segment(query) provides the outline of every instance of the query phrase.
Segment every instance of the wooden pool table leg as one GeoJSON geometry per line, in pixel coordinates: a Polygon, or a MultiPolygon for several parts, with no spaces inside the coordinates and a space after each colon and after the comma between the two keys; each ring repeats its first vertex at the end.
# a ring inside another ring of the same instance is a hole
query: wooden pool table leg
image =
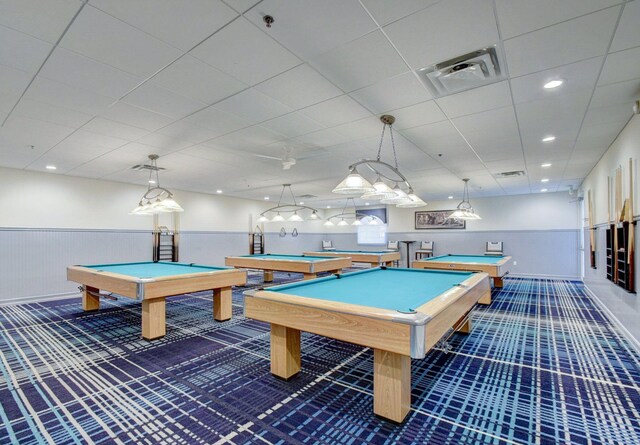
{"type": "MultiPolygon", "coordinates": [[[[303,273],[304,277],[303,280],[308,280],[317,278],[317,274],[315,273],[303,273]]],[[[337,273],[337,271],[328,271],[331,273],[337,273]]]]}
{"type": "Polygon", "coordinates": [[[468,314],[465,314],[453,325],[455,329],[456,332],[468,334],[471,332],[471,318],[467,318],[467,320],[463,323],[462,323],[465,318],[468,314]]]}
{"type": "Polygon", "coordinates": [[[374,414],[395,422],[400,423],[404,420],[410,409],[411,403],[411,358],[408,356],[378,349],[374,349],[374,414]]]}
{"type": "Polygon", "coordinates": [[[479,304],[488,305],[492,304],[491,303],[491,289],[489,289],[478,301],[479,304]]]}
{"type": "Polygon", "coordinates": [[[266,282],[273,282],[274,278],[274,272],[272,271],[265,270],[263,274],[263,281],[266,282]]]}
{"type": "Polygon", "coordinates": [[[289,380],[299,373],[301,366],[300,337],[300,331],[295,329],[272,323],[271,326],[271,371],[274,376],[285,380],[289,380]]]}
{"type": "Polygon", "coordinates": [[[100,306],[100,301],[98,296],[99,289],[87,286],[85,286],[85,290],[83,292],[82,302],[82,306],[84,311],[89,311],[98,310],[100,306]]]}
{"type": "Polygon", "coordinates": [[[503,288],[504,284],[503,283],[503,278],[501,277],[493,277],[494,286],[497,288],[503,288]]]}
{"type": "Polygon", "coordinates": [[[388,261],[384,263],[384,266],[389,267],[393,267],[394,262],[392,261],[388,261]]]}
{"type": "Polygon", "coordinates": [[[226,321],[232,318],[232,287],[224,287],[226,288],[213,289],[213,305],[214,319],[217,321],[226,321]]]}
{"type": "Polygon", "coordinates": [[[147,340],[151,340],[162,337],[166,334],[166,309],[165,298],[146,299],[142,300],[142,337],[147,340]]]}

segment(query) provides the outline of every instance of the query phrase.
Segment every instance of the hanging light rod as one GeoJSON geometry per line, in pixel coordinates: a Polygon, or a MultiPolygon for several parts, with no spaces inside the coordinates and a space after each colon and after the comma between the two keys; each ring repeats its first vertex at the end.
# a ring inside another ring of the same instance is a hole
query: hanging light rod
{"type": "Polygon", "coordinates": [[[399,171],[397,157],[393,135],[392,126],[395,121],[395,117],[390,115],[384,115],[380,117],[383,127],[376,159],[365,159],[349,165],[349,175],[333,189],[333,193],[342,194],[360,194],[362,199],[380,200],[384,204],[391,204],[405,208],[426,206],[425,202],[415,194],[413,189],[406,177],[399,171]],[[381,160],[381,154],[385,131],[388,126],[391,141],[394,160],[394,165],[388,163],[381,160]],[[363,165],[377,175],[373,184],[366,179],[358,172],[357,167],[363,165]],[[386,169],[394,175],[384,173],[386,169]],[[392,183],[392,188],[385,180],[392,183]]]}
{"type": "Polygon", "coordinates": [[[469,196],[468,185],[469,179],[465,177],[463,180],[464,184],[463,199],[458,205],[456,210],[451,213],[447,218],[449,219],[470,220],[478,220],[482,219],[474,210],[469,201],[469,196]]]}
{"type": "Polygon", "coordinates": [[[290,184],[283,184],[282,189],[278,203],[275,207],[270,208],[261,213],[258,222],[280,222],[285,221],[286,218],[280,214],[283,213],[293,213],[286,220],[294,222],[300,222],[306,220],[297,212],[309,210],[312,212],[308,217],[309,220],[317,220],[321,219],[318,213],[318,210],[309,206],[297,204],[290,184]],[[282,204],[283,195],[287,188],[291,194],[292,204],[282,204]],[[270,218],[275,212],[275,215],[270,218]]]}
{"type": "Polygon", "coordinates": [[[160,186],[159,171],[164,169],[157,167],[157,160],[160,156],[152,154],[147,157],[151,160],[151,165],[139,166],[133,168],[139,167],[138,169],[149,169],[148,187],[146,192],[140,200],[137,207],[132,210],[129,214],[136,215],[152,215],[162,213],[184,212],[184,210],[175,200],[172,193],[167,189],[160,186]],[[155,171],[155,181],[153,177],[155,171]]]}
{"type": "Polygon", "coordinates": [[[376,225],[383,224],[383,221],[378,217],[374,215],[363,214],[358,212],[355,203],[354,198],[348,198],[341,213],[335,214],[326,218],[327,219],[323,225],[328,226],[336,225],[341,226],[354,225],[352,226],[369,225],[376,225]],[[337,224],[333,222],[335,218],[340,220],[337,224]],[[353,211],[348,211],[349,207],[353,207],[353,211]],[[350,224],[347,220],[353,220],[350,224]],[[348,206],[350,201],[352,205],[348,206]]]}

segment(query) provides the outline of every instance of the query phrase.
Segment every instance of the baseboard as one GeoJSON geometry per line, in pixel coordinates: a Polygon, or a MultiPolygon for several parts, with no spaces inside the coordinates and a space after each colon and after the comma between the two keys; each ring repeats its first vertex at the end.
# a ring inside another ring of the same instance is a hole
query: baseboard
{"type": "Polygon", "coordinates": [[[74,291],[76,292],[71,292],[59,294],[42,295],[21,297],[2,300],[0,302],[0,306],[31,303],[36,303],[66,299],[72,297],[80,297],[78,291],[74,291]]]}
{"type": "Polygon", "coordinates": [[[640,340],[634,337],[620,321],[611,311],[600,299],[595,292],[590,289],[586,283],[584,285],[585,290],[589,296],[593,299],[601,310],[607,314],[609,318],[617,327],[621,331],[622,335],[626,338],[639,355],[640,353],[640,340]]]}
{"type": "Polygon", "coordinates": [[[574,281],[582,281],[582,278],[578,276],[562,275],[540,274],[513,273],[510,273],[504,277],[507,278],[533,278],[552,279],[556,279],[574,281]]]}

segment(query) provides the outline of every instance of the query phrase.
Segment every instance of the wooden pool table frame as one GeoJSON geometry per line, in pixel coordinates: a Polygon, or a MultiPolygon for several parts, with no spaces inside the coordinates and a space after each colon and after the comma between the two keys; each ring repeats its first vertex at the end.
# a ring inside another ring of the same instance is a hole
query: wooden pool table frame
{"type": "Polygon", "coordinates": [[[104,290],[142,302],[142,338],[151,340],[162,337],[166,334],[166,297],[176,295],[213,289],[213,312],[215,321],[228,321],[232,316],[232,286],[246,284],[247,276],[247,270],[227,269],[151,278],[142,278],[111,272],[97,270],[93,268],[76,265],[67,267],[67,279],[82,284],[83,289],[82,304],[84,311],[98,310],[100,305],[99,291],[104,290]]]}
{"type": "Polygon", "coordinates": [[[351,267],[352,263],[350,258],[345,257],[310,260],[305,260],[302,255],[299,260],[295,260],[278,258],[278,254],[272,257],[264,256],[230,256],[225,258],[225,265],[240,268],[264,270],[264,282],[273,282],[273,271],[302,273],[305,280],[317,278],[317,274],[322,272],[339,273],[345,268],[351,267]]]}
{"type": "Polygon", "coordinates": [[[451,270],[477,272],[486,272],[493,280],[494,286],[501,289],[504,285],[503,280],[504,276],[509,273],[508,264],[511,260],[511,256],[505,256],[499,261],[492,264],[476,262],[465,262],[447,261],[444,257],[441,261],[431,260],[417,260],[413,262],[413,268],[424,269],[451,270]]]}
{"type": "Polygon", "coordinates": [[[455,327],[457,331],[469,332],[471,328],[470,320],[464,318],[480,299],[490,299],[490,286],[487,273],[476,273],[457,286],[453,287],[415,310],[415,314],[313,298],[303,297],[266,290],[250,291],[245,293],[245,316],[249,318],[271,323],[271,371],[274,376],[287,380],[295,376],[301,368],[300,332],[304,331],[357,344],[374,349],[374,414],[401,423],[411,408],[411,358],[422,358],[450,328],[455,327]]]}
{"type": "Polygon", "coordinates": [[[342,252],[338,251],[319,251],[317,252],[304,252],[304,255],[332,257],[344,257],[351,258],[352,262],[367,263],[373,267],[380,266],[386,266],[391,267],[395,261],[400,261],[400,251],[372,252],[359,252],[355,251],[351,252],[347,251],[342,252]]]}

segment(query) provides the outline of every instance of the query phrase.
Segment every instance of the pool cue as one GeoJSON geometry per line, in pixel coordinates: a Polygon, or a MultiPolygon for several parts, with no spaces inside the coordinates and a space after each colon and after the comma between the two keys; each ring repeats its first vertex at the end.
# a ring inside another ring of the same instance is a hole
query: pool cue
{"type": "Polygon", "coordinates": [[[593,204],[591,191],[589,188],[588,193],[588,204],[589,208],[588,213],[588,222],[590,234],[590,262],[591,268],[596,269],[595,250],[595,228],[593,224],[593,204]]]}
{"type": "Polygon", "coordinates": [[[613,282],[617,284],[618,282],[618,247],[617,224],[617,220],[619,216],[620,196],[620,180],[620,173],[619,167],[615,169],[614,186],[614,218],[611,226],[613,233],[612,232],[613,240],[613,259],[612,267],[613,277],[613,282]]]}
{"type": "Polygon", "coordinates": [[[629,202],[627,215],[628,227],[627,263],[628,285],[627,290],[631,292],[635,292],[635,278],[634,274],[635,270],[635,229],[633,205],[634,195],[633,166],[633,159],[629,157],[629,202]]]}

